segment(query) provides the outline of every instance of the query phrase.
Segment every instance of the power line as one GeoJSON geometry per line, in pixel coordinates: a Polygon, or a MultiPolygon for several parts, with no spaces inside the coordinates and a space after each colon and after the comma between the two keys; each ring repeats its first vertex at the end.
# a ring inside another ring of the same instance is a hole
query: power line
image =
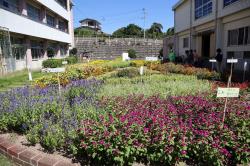
{"type": "Polygon", "coordinates": [[[143,14],[144,24],[144,28],[143,26],[144,30],[144,41],[146,37],[146,28],[145,30],[146,22],[146,9],[145,8],[141,9],[143,10],[143,14]]]}

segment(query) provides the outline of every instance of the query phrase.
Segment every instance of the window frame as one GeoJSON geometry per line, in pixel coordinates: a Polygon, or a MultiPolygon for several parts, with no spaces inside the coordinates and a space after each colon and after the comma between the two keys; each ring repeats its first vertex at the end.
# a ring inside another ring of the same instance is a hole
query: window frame
{"type": "Polygon", "coordinates": [[[189,48],[189,37],[184,37],[183,40],[183,48],[189,48]]]}
{"type": "Polygon", "coordinates": [[[225,7],[230,6],[230,5],[235,3],[239,1],[240,0],[223,0],[223,6],[225,7]],[[224,2],[226,1],[230,1],[228,3],[224,2]]]}
{"type": "Polygon", "coordinates": [[[8,0],[0,0],[1,5],[0,3],[0,5],[4,7],[4,8],[8,10],[16,13],[20,13],[19,2],[18,0],[11,0],[12,1],[8,0]],[[15,1],[16,4],[13,3],[13,1],[15,1]],[[7,7],[6,5],[7,3],[7,7]]]}
{"type": "Polygon", "coordinates": [[[228,47],[233,46],[241,46],[250,45],[250,26],[245,26],[243,27],[242,27],[235,29],[228,30],[228,35],[227,39],[228,39],[227,45],[228,47]],[[232,41],[232,37],[231,33],[234,31],[236,31],[237,35],[237,41],[236,43],[230,42],[232,41]],[[243,36],[242,43],[239,43],[240,33],[239,33],[242,28],[244,29],[243,34],[244,32],[243,36]]]}
{"type": "Polygon", "coordinates": [[[36,21],[41,21],[41,9],[40,9],[36,7],[31,4],[27,3],[27,14],[28,18],[29,18],[36,21]],[[37,13],[33,14],[35,13],[29,14],[30,12],[34,12],[34,11],[38,12],[38,15],[37,18],[32,16],[35,16],[37,13]],[[31,9],[33,10],[30,10],[31,9]]]}
{"type": "Polygon", "coordinates": [[[204,3],[204,0],[195,0],[194,3],[194,16],[195,20],[205,17],[209,15],[213,12],[213,1],[211,0],[206,0],[208,1],[204,3]],[[208,5],[211,4],[211,12],[209,9],[208,11],[208,5]],[[197,13],[200,9],[201,11],[200,10],[201,14],[202,15],[197,15],[197,13]],[[205,13],[204,15],[204,10],[206,9],[207,11],[206,15],[205,13]],[[198,7],[195,5],[199,4],[199,3],[196,2],[200,2],[200,4],[200,5],[198,7]],[[205,8],[203,7],[207,7],[207,8],[203,9],[205,8]]]}
{"type": "Polygon", "coordinates": [[[51,27],[56,27],[56,21],[55,17],[49,14],[46,14],[46,24],[51,27]],[[49,19],[48,20],[48,18],[49,18],[49,19]],[[51,19],[51,20],[50,21],[50,19],[51,19]]]}

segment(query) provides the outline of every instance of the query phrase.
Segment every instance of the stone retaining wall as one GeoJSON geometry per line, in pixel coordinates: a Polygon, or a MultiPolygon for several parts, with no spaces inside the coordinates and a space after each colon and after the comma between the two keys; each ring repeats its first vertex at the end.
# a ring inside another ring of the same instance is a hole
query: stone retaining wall
{"type": "Polygon", "coordinates": [[[144,58],[148,56],[157,56],[159,55],[159,51],[163,48],[163,40],[151,39],[131,38],[115,38],[111,39],[107,38],[93,38],[77,37],[76,35],[75,40],[75,47],[78,49],[78,53],[89,52],[91,52],[89,56],[93,59],[112,59],[122,55],[123,52],[127,52],[130,49],[134,49],[137,53],[137,57],[140,58],[144,58]]]}

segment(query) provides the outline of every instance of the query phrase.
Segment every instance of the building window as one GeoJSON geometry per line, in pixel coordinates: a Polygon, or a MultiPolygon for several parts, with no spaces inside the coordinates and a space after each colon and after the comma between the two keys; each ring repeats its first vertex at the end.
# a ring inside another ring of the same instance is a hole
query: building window
{"type": "Polygon", "coordinates": [[[31,48],[32,58],[33,60],[37,60],[43,58],[44,52],[42,45],[42,43],[35,41],[31,41],[31,48]]]}
{"type": "Polygon", "coordinates": [[[57,2],[63,7],[66,9],[67,9],[67,1],[65,0],[56,0],[56,2],[57,2]]]}
{"type": "Polygon", "coordinates": [[[64,21],[59,21],[59,29],[62,31],[67,32],[68,31],[67,28],[67,23],[64,21]]]}
{"type": "Polygon", "coordinates": [[[23,41],[23,39],[19,38],[11,37],[11,42],[12,52],[13,56],[17,59],[15,60],[24,60],[26,53],[26,47],[23,41]]]}
{"type": "Polygon", "coordinates": [[[55,27],[55,18],[47,14],[46,16],[47,24],[48,25],[52,27],[55,27]]]}
{"type": "Polygon", "coordinates": [[[243,59],[250,59],[250,51],[245,51],[243,57],[243,59]]]}
{"type": "Polygon", "coordinates": [[[19,12],[19,5],[17,0],[3,0],[1,1],[0,2],[3,7],[4,7],[9,9],[10,11],[19,12]]]}
{"type": "Polygon", "coordinates": [[[61,45],[60,48],[60,52],[62,57],[65,57],[67,54],[67,46],[63,45],[61,45]]]}
{"type": "Polygon", "coordinates": [[[212,0],[195,0],[195,19],[197,19],[207,15],[211,13],[212,13],[212,0]]]}
{"type": "Polygon", "coordinates": [[[189,46],[189,38],[187,37],[188,38],[183,38],[183,48],[188,48],[189,46]]]}
{"type": "Polygon", "coordinates": [[[231,52],[227,52],[227,59],[231,59],[234,58],[234,52],[230,51],[231,52]]]}
{"type": "Polygon", "coordinates": [[[241,45],[246,45],[250,44],[249,38],[250,34],[250,27],[244,27],[242,28],[230,30],[228,32],[228,46],[241,45]]]}
{"type": "Polygon", "coordinates": [[[224,6],[227,6],[239,0],[224,0],[224,6]]]}
{"type": "Polygon", "coordinates": [[[40,19],[40,10],[37,8],[29,4],[27,4],[27,9],[28,17],[34,20],[35,20],[39,21],[40,19]]]}

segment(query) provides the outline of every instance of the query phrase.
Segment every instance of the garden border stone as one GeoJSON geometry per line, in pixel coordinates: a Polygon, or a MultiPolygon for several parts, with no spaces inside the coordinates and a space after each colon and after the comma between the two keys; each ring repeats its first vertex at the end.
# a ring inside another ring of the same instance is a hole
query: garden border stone
{"type": "Polygon", "coordinates": [[[18,165],[25,166],[62,166],[60,165],[67,166],[74,166],[75,164],[70,163],[67,161],[62,160],[53,158],[53,155],[44,153],[43,152],[39,153],[35,152],[29,148],[23,147],[3,138],[4,137],[0,137],[0,153],[2,154],[11,160],[18,165]]]}

